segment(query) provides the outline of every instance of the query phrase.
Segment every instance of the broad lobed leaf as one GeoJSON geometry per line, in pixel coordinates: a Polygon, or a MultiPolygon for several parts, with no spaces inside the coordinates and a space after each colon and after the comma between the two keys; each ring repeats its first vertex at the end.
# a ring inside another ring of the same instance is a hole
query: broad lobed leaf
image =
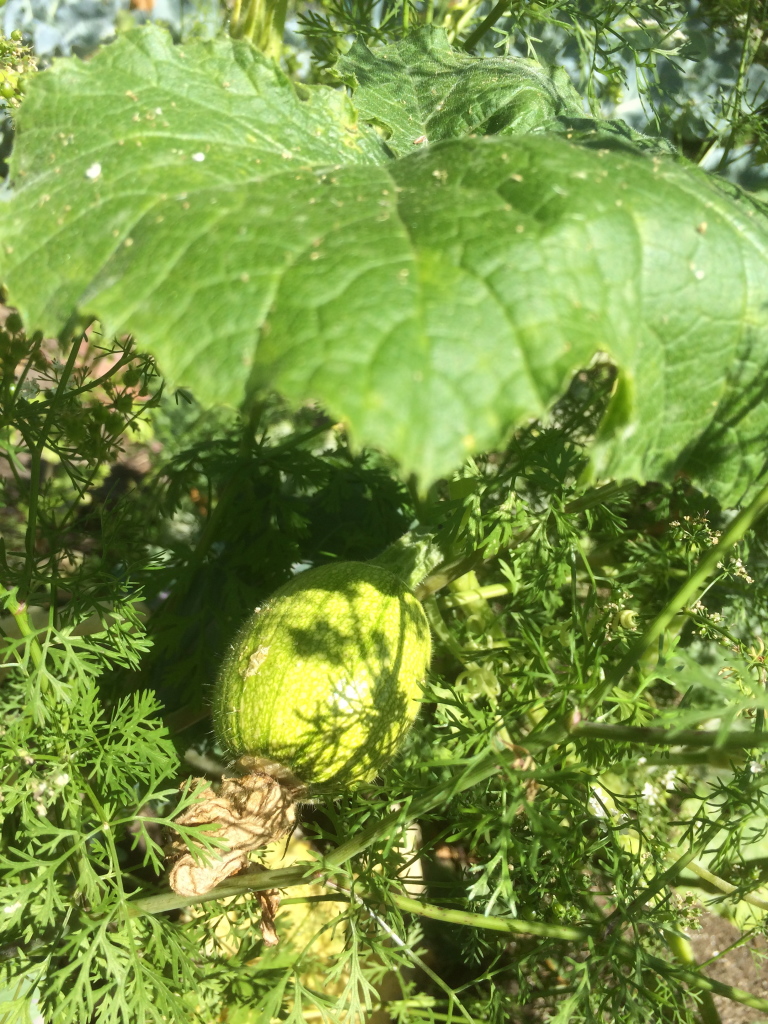
{"type": "Polygon", "coordinates": [[[766,218],[758,201],[678,162],[618,124],[585,118],[566,79],[528,62],[456,55],[433,30],[373,53],[358,45],[340,66],[343,77],[357,83],[356,106],[339,90],[297,87],[246,43],[223,40],[174,47],[164,31],[151,27],[128,33],[89,62],[63,61],[33,79],[19,114],[10,199],[0,209],[3,281],[30,328],[56,332],[76,313],[98,316],[108,332],[133,332],[174,384],[190,386],[202,401],[239,403],[255,387],[274,388],[296,403],[317,399],[348,424],[356,442],[381,447],[427,482],[451,470],[468,453],[500,444],[514,425],[545,412],[577,369],[604,352],[620,367],[620,383],[596,450],[597,472],[643,479],[685,472],[729,502],[741,498],[762,470],[768,294],[766,218]]]}

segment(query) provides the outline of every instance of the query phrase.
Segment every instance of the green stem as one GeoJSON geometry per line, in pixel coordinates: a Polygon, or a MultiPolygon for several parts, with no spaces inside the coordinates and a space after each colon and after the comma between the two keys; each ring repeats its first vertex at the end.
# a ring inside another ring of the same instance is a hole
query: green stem
{"type": "Polygon", "coordinates": [[[103,384],[117,373],[121,369],[133,361],[134,355],[129,344],[126,348],[123,353],[111,368],[99,377],[81,386],[70,391],[70,397],[76,396],[93,390],[103,384]]]}
{"type": "MultiPolygon", "coordinates": [[[[757,733],[751,730],[736,731],[726,734],[723,739],[716,730],[679,730],[654,727],[639,727],[587,722],[579,722],[570,729],[569,734],[572,738],[580,737],[602,739],[611,742],[630,742],[636,744],[655,746],[679,746],[714,747],[719,751],[739,751],[768,746],[768,733],[757,733]]],[[[558,733],[542,733],[536,737],[537,744],[562,741],[562,736],[558,733]]]]}
{"type": "MultiPolygon", "coordinates": [[[[16,417],[16,406],[24,383],[33,365],[36,356],[42,343],[42,338],[39,334],[34,340],[27,360],[24,367],[16,381],[11,383],[13,390],[4,413],[4,420],[8,423],[13,422],[16,417]]],[[[9,460],[11,464],[13,460],[9,460]]]]}
{"type": "Polygon", "coordinates": [[[229,24],[229,33],[232,38],[247,38],[269,58],[278,61],[281,55],[285,21],[287,9],[287,0],[246,0],[245,11],[241,0],[235,0],[229,24]]]}
{"type": "Polygon", "coordinates": [[[544,923],[513,918],[489,916],[426,904],[410,898],[390,893],[389,900],[401,910],[434,920],[476,928],[512,934],[544,937],[564,941],[583,941],[588,939],[594,931],[587,928],[544,923]]]}
{"type": "MultiPolygon", "coordinates": [[[[477,550],[464,557],[442,565],[432,572],[420,583],[414,587],[414,593],[418,600],[423,602],[430,596],[466,574],[482,565],[486,557],[484,550],[477,550]]],[[[533,527],[519,534],[509,546],[511,547],[521,543],[533,533],[533,527]]]]}
{"type": "Polygon", "coordinates": [[[420,526],[410,531],[399,538],[373,559],[369,560],[369,564],[376,565],[386,569],[403,580],[411,589],[416,589],[418,585],[430,578],[429,574],[444,561],[444,554],[436,541],[433,529],[420,526]]]}
{"type": "MultiPolygon", "coordinates": [[[[588,941],[594,934],[594,929],[587,926],[567,926],[505,918],[491,917],[425,904],[397,894],[390,894],[391,902],[406,912],[436,920],[511,934],[540,936],[561,941],[588,941]]],[[[213,899],[221,899],[251,891],[273,888],[285,888],[307,882],[315,866],[308,864],[265,872],[239,879],[235,878],[202,897],[178,897],[172,894],[131,901],[127,904],[127,916],[134,917],[146,913],[159,913],[180,908],[213,899]]],[[[710,992],[763,1011],[768,1010],[768,1000],[758,998],[744,991],[711,979],[694,970],[676,968],[673,973],[697,991],[710,992]]],[[[631,964],[636,962],[636,949],[628,943],[620,942],[614,947],[623,960],[631,964]]],[[[659,958],[646,956],[647,965],[662,976],[670,975],[670,965],[659,958]]]]}
{"type": "Polygon", "coordinates": [[[493,26],[503,15],[509,6],[509,0],[499,0],[486,17],[461,46],[465,51],[471,52],[480,40],[493,26]]]}
{"type": "Polygon", "coordinates": [[[285,22],[287,10],[287,0],[278,0],[273,10],[271,29],[271,44],[267,53],[273,60],[278,61],[282,50],[285,22]]]}
{"type": "Polygon", "coordinates": [[[48,432],[54,416],[58,411],[60,401],[72,372],[79,350],[81,335],[78,340],[72,339],[72,347],[51,401],[41,432],[39,442],[30,449],[30,483],[28,520],[25,540],[26,560],[19,588],[24,598],[28,597],[36,560],[35,554],[38,504],[42,455],[46,443],[48,432]]]}
{"type": "MultiPolygon", "coordinates": [[[[664,937],[670,949],[683,966],[696,969],[698,966],[689,940],[684,936],[664,929],[664,937]]],[[[702,1024],[723,1024],[710,992],[704,989],[701,993],[701,1011],[700,1015],[702,1024]]]]}
{"type": "MultiPolygon", "coordinates": [[[[714,874],[694,860],[690,862],[688,866],[690,870],[703,880],[706,881],[721,891],[729,895],[738,892],[738,887],[735,886],[714,874]]],[[[749,893],[737,896],[739,900],[768,912],[768,902],[749,893]]]]}
{"type": "MultiPolygon", "coordinates": [[[[39,669],[42,665],[44,658],[42,649],[37,638],[37,634],[29,619],[26,603],[17,601],[18,588],[8,589],[0,583],[0,600],[5,600],[5,605],[17,624],[21,636],[29,641],[30,652],[35,668],[39,669]]],[[[41,685],[45,684],[43,679],[41,685]]]]}
{"type": "MultiPolygon", "coordinates": [[[[746,991],[717,981],[695,971],[680,967],[673,970],[676,976],[698,991],[709,992],[764,1012],[768,1012],[768,999],[757,997],[746,991]]],[[[651,968],[662,976],[669,975],[670,971],[670,965],[662,959],[652,956],[646,956],[646,962],[651,968]]],[[[628,953],[624,955],[624,951],[620,946],[619,953],[633,966],[635,962],[634,948],[627,944],[628,953]]]]}
{"type": "Polygon", "coordinates": [[[718,833],[722,827],[726,816],[722,814],[707,827],[701,830],[697,839],[686,853],[682,854],[671,866],[657,874],[648,886],[636,895],[623,909],[618,907],[605,919],[605,927],[607,932],[612,931],[618,924],[620,918],[628,922],[637,911],[643,908],[645,904],[669,884],[705,849],[718,833]]]}
{"type": "Polygon", "coordinates": [[[392,942],[442,990],[448,998],[450,1011],[455,1003],[468,1024],[474,1024],[473,1019],[466,1009],[454,990],[421,959],[398,934],[379,913],[375,911],[363,897],[348,890],[345,890],[326,879],[326,884],[343,892],[350,902],[354,902],[363,907],[369,915],[390,938],[392,942]]]}
{"type": "MultiPolygon", "coordinates": [[[[183,897],[171,893],[129,901],[129,914],[160,913],[198,903],[268,888],[286,888],[306,882],[308,870],[316,871],[316,865],[304,864],[289,868],[261,872],[254,876],[247,875],[235,877],[203,896],[183,897]]],[[[419,798],[412,800],[407,809],[407,820],[412,820],[445,803],[456,795],[488,779],[501,770],[505,762],[512,762],[519,756],[514,752],[505,751],[486,755],[468,767],[452,781],[444,782],[419,798]]],[[[340,868],[347,861],[356,856],[378,840],[390,837],[394,829],[405,820],[403,812],[399,811],[385,816],[345,842],[325,858],[325,866],[332,871],[340,868]]],[[[529,771],[516,773],[517,777],[544,779],[563,775],[558,772],[529,771]]]]}
{"type": "Polygon", "coordinates": [[[723,152],[717,169],[719,173],[723,173],[728,165],[728,161],[736,136],[736,123],[739,116],[744,89],[744,85],[750,56],[752,34],[753,0],[749,0],[746,15],[746,22],[743,29],[744,36],[736,82],[732,93],[730,115],[728,119],[730,126],[727,142],[723,148],[723,152]]]}
{"type": "Polygon", "coordinates": [[[656,643],[678,613],[692,602],[730,548],[741,540],[768,505],[768,484],[760,490],[750,504],[737,515],[723,533],[718,541],[701,560],[696,568],[615,667],[607,671],[605,679],[589,699],[587,710],[596,708],[606,696],[637,663],[646,651],[656,643]]]}

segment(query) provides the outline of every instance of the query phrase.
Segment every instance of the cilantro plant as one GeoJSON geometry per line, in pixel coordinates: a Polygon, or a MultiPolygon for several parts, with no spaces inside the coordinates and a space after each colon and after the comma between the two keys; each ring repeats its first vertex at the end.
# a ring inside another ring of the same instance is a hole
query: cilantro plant
{"type": "MultiPolygon", "coordinates": [[[[719,981],[695,960],[689,940],[706,905],[732,916],[745,942],[766,932],[765,620],[768,614],[764,383],[768,358],[768,209],[758,195],[695,166],[669,141],[600,115],[612,35],[632,49],[628,7],[542,9],[541,17],[597,55],[579,93],[565,69],[483,50],[493,28],[533,38],[529,22],[503,23],[509,4],[455,9],[326,5],[300,12],[317,62],[303,83],[281,66],[286,7],[253,2],[233,10],[229,36],[177,44],[156,24],[129,30],[86,62],[70,58],[20,80],[32,57],[9,43],[16,138],[0,214],[0,275],[5,291],[0,346],[2,725],[0,1020],[52,1022],[359,1020],[378,1010],[403,1023],[452,1020],[717,1021],[725,1000],[768,1011],[766,998],[719,981]],[[213,681],[239,627],[277,587],[305,568],[338,560],[375,560],[392,544],[405,560],[432,552],[416,591],[431,625],[435,651],[419,717],[402,750],[372,783],[317,792],[301,809],[298,833],[202,897],[170,892],[164,859],[174,831],[205,862],[222,840],[193,822],[194,777],[217,781],[227,769],[209,723],[213,681]],[[263,943],[258,923],[274,889],[282,892],[275,947],[263,943]],[[340,38],[355,26],[359,39],[341,55],[340,38]]],[[[743,45],[726,124],[712,126],[711,142],[762,147],[761,109],[743,85],[763,54],[752,4],[729,38],[743,45]]]]}

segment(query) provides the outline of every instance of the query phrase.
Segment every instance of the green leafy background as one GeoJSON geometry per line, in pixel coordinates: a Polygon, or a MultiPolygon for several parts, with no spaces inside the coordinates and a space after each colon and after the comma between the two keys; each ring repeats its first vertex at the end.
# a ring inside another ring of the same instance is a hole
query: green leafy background
{"type": "Polygon", "coordinates": [[[616,123],[587,119],[564,74],[518,58],[478,59],[455,53],[433,28],[372,53],[359,43],[341,63],[338,72],[357,92],[294,85],[247,43],[225,40],[175,47],[162,29],[130,31],[87,63],[63,60],[32,80],[19,116],[10,197],[0,210],[1,276],[29,327],[55,334],[75,315],[97,315],[108,332],[133,332],[173,384],[189,386],[204,403],[239,403],[258,388],[276,389],[295,404],[315,399],[348,424],[355,443],[378,446],[427,484],[473,453],[499,444],[515,425],[545,413],[576,371],[602,352],[619,366],[619,381],[594,452],[593,473],[642,479],[688,475],[726,502],[741,500],[763,470],[767,287],[765,214],[757,199],[666,155],[666,148],[616,123]]]}

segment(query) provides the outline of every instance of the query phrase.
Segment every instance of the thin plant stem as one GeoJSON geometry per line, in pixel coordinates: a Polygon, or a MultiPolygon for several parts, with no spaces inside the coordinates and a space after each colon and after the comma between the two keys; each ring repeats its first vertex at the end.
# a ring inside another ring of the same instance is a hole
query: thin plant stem
{"type": "Polygon", "coordinates": [[[411,949],[381,915],[374,910],[363,897],[357,894],[343,890],[339,887],[333,885],[346,895],[349,900],[361,905],[379,926],[416,966],[426,973],[429,978],[448,996],[449,1006],[455,1002],[464,1018],[468,1021],[468,1024],[474,1024],[474,1021],[452,989],[411,949]]]}
{"type": "MultiPolygon", "coordinates": [[[[563,941],[590,941],[595,935],[595,928],[587,926],[568,926],[488,916],[433,906],[396,894],[390,894],[389,900],[403,911],[436,920],[511,934],[531,935],[563,941]]],[[[306,866],[298,866],[292,868],[258,873],[248,878],[248,886],[234,885],[235,879],[202,897],[181,898],[159,897],[130,901],[127,905],[127,916],[132,917],[145,913],[157,913],[213,899],[220,899],[250,891],[301,884],[308,880],[306,866]]],[[[768,1010],[768,1000],[762,999],[742,990],[707,977],[696,970],[674,967],[657,957],[645,956],[645,963],[661,976],[668,976],[671,972],[698,991],[716,994],[762,1011],[768,1010]]],[[[615,945],[616,954],[629,963],[635,963],[637,948],[628,943],[620,942],[615,945]]],[[[359,902],[380,902],[374,897],[357,896],[359,902]]],[[[332,888],[342,891],[340,887],[332,883],[332,888]]],[[[312,880],[321,881],[316,875],[312,880]]],[[[392,930],[387,926],[388,935],[392,930]]]]}
{"type": "MultiPolygon", "coordinates": [[[[518,754],[513,751],[500,751],[485,755],[453,780],[441,784],[422,796],[414,799],[402,810],[386,815],[345,842],[325,858],[324,866],[332,872],[379,840],[389,838],[398,825],[415,818],[446,802],[454,796],[486,780],[502,770],[503,762],[516,760],[518,754]]],[[[129,901],[130,914],[160,913],[206,901],[268,888],[285,888],[307,882],[307,873],[316,874],[318,865],[308,863],[289,868],[261,872],[256,875],[244,875],[233,878],[203,896],[185,897],[170,893],[129,901]]],[[[560,772],[538,771],[518,771],[517,777],[543,779],[548,777],[563,776],[560,772]]]]}
{"type": "MultiPolygon", "coordinates": [[[[698,968],[690,941],[683,935],[664,929],[664,937],[669,947],[680,963],[687,967],[698,968]]],[[[704,990],[701,993],[701,1007],[700,1014],[701,1024],[723,1024],[713,999],[711,992],[704,990]]]]}
{"type": "MultiPolygon", "coordinates": [[[[656,956],[645,956],[646,964],[662,976],[668,975],[672,972],[679,978],[698,991],[709,992],[761,1011],[768,1012],[768,999],[757,997],[737,987],[728,985],[706,976],[699,972],[682,967],[671,968],[670,964],[656,956]]],[[[635,948],[622,942],[617,951],[630,963],[634,963],[635,948]]]]}
{"type": "Polygon", "coordinates": [[[4,599],[6,607],[14,619],[22,637],[28,640],[33,663],[38,670],[42,666],[44,658],[42,650],[35,631],[30,622],[26,604],[17,600],[17,588],[9,589],[0,584],[0,600],[4,599]]]}
{"type": "Polygon", "coordinates": [[[123,353],[111,368],[99,377],[77,388],[72,389],[69,393],[70,397],[76,396],[93,390],[104,383],[135,358],[129,345],[123,353]]]}
{"type": "Polygon", "coordinates": [[[731,102],[731,108],[728,119],[730,123],[730,129],[717,170],[722,174],[727,167],[736,135],[736,125],[744,91],[744,82],[750,57],[752,30],[753,4],[755,0],[749,0],[746,15],[744,29],[744,36],[736,82],[734,86],[731,102]]]}
{"type": "Polygon", "coordinates": [[[499,0],[486,17],[472,32],[462,45],[463,50],[471,52],[482,38],[496,23],[503,15],[505,11],[509,6],[509,0],[499,0]]]}
{"type": "MultiPolygon", "coordinates": [[[[7,422],[11,422],[15,413],[18,398],[22,390],[23,385],[31,369],[42,343],[42,337],[38,335],[33,341],[33,345],[26,362],[18,378],[14,383],[12,392],[9,403],[5,410],[4,417],[7,422]]],[[[9,461],[12,466],[12,460],[9,461]]]]}
{"type": "MultiPolygon", "coordinates": [[[[722,735],[716,730],[679,730],[654,727],[639,727],[587,722],[580,722],[571,728],[569,736],[600,739],[615,743],[620,742],[630,742],[634,744],[653,746],[679,746],[714,747],[719,751],[739,751],[768,746],[768,733],[756,733],[751,730],[740,730],[722,735]]],[[[547,739],[547,733],[537,735],[537,742],[542,743],[547,739]]]]}
{"type": "Polygon", "coordinates": [[[734,518],[717,542],[701,560],[696,568],[618,663],[606,673],[605,679],[588,700],[588,710],[598,707],[605,697],[639,661],[647,650],[655,644],[679,612],[688,605],[704,586],[707,580],[716,570],[718,563],[733,546],[740,541],[768,506],[768,484],[758,491],[758,495],[734,518]]]}
{"type": "Polygon", "coordinates": [[[240,38],[242,34],[241,29],[242,5],[242,0],[234,0],[234,2],[229,22],[229,33],[232,38],[240,38]]]}
{"type": "Polygon", "coordinates": [[[25,600],[28,596],[35,565],[35,550],[42,453],[45,447],[49,429],[54,417],[58,410],[61,398],[73,370],[79,351],[82,334],[78,340],[72,339],[72,347],[51,401],[40,435],[39,442],[30,449],[30,486],[27,528],[25,538],[26,559],[19,590],[25,600]]]}
{"type": "Polygon", "coordinates": [[[696,840],[687,851],[675,860],[672,865],[657,874],[646,888],[640,892],[622,909],[618,907],[604,920],[607,932],[613,930],[618,924],[620,919],[629,920],[674,879],[705,849],[718,833],[727,819],[727,814],[721,814],[708,827],[701,830],[696,840]]]}
{"type": "Polygon", "coordinates": [[[567,926],[507,917],[484,915],[422,903],[414,899],[390,893],[389,900],[401,910],[431,919],[448,923],[518,935],[537,936],[565,941],[586,941],[595,930],[581,926],[567,926]]]}
{"type": "MultiPolygon", "coordinates": [[[[729,895],[738,892],[738,887],[733,885],[725,880],[714,874],[694,860],[689,863],[688,868],[704,881],[706,881],[721,891],[729,895]]],[[[748,893],[737,896],[739,900],[768,912],[768,901],[760,898],[748,893]]]]}

